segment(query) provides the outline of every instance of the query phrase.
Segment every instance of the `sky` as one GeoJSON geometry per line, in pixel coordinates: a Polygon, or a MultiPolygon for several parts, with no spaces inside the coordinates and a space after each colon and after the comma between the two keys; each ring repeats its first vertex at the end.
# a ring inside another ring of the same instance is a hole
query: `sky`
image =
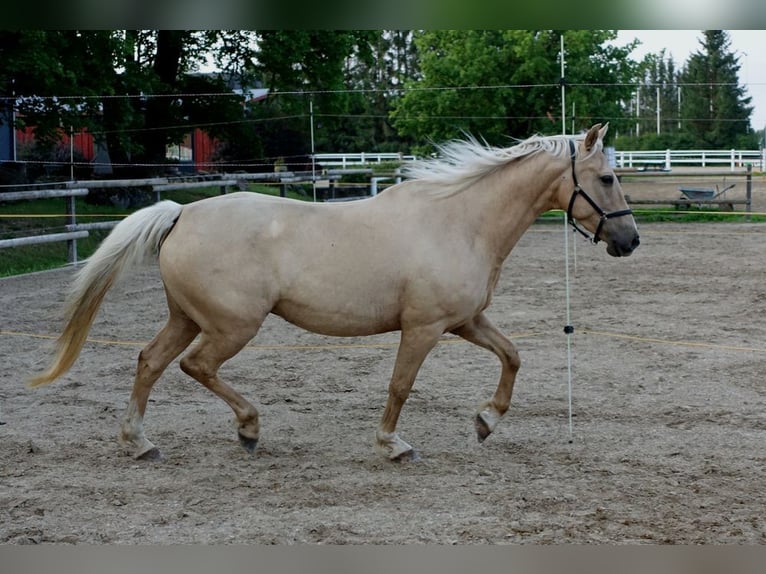
{"type": "MultiPolygon", "coordinates": [[[[766,128],[766,30],[728,30],[731,42],[730,50],[740,56],[740,85],[746,87],[746,92],[752,99],[751,104],[754,108],[751,118],[751,124],[754,130],[762,130],[766,128]]],[[[643,43],[632,52],[633,59],[640,60],[646,53],[658,53],[664,48],[666,52],[680,68],[691,54],[701,50],[702,30],[620,30],[616,44],[622,46],[636,38],[643,43]]]]}

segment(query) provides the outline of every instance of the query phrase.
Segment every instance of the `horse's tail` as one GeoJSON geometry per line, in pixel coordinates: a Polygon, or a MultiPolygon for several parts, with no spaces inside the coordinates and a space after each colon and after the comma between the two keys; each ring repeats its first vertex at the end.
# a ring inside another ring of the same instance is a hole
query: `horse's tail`
{"type": "Polygon", "coordinates": [[[108,290],[115,284],[126,269],[158,255],[160,246],[181,213],[182,206],[172,201],[163,201],[149,207],[136,211],[118,224],[106,238],[77,274],[68,297],[65,309],[65,328],[57,340],[55,356],[49,367],[29,381],[29,387],[36,387],[50,383],[68,371],[79,355],[98,310],[108,290]]]}

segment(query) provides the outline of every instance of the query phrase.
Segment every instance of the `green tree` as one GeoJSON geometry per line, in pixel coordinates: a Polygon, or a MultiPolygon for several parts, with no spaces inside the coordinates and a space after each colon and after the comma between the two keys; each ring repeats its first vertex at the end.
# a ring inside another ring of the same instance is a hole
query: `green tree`
{"type": "Polygon", "coordinates": [[[394,124],[401,135],[412,137],[424,145],[429,140],[440,141],[460,136],[461,132],[470,132],[494,144],[507,145],[509,136],[522,137],[535,133],[561,133],[561,88],[560,39],[563,33],[565,48],[565,74],[567,106],[567,131],[579,131],[597,121],[611,120],[618,124],[623,121],[622,102],[629,98],[630,88],[625,82],[634,77],[635,64],[627,58],[634,45],[619,48],[608,42],[616,38],[616,32],[607,30],[543,31],[523,30],[460,30],[421,32],[414,38],[419,54],[421,76],[408,82],[406,93],[396,104],[392,114],[394,124]],[[569,113],[573,106],[575,110],[574,127],[569,113]]]}
{"type": "Polygon", "coordinates": [[[0,84],[5,107],[16,107],[18,127],[34,126],[37,138],[44,146],[58,141],[62,130],[67,131],[71,125],[76,129],[93,126],[93,119],[99,111],[99,97],[101,86],[108,82],[109,72],[99,65],[104,58],[110,58],[117,47],[111,32],[95,31],[82,32],[74,31],[49,32],[45,31],[2,31],[0,35],[0,56],[4,65],[0,68],[0,84]]]}
{"type": "Polygon", "coordinates": [[[728,33],[723,30],[705,30],[700,41],[701,49],[690,56],[680,75],[681,89],[681,111],[683,126],[695,147],[706,148],[722,148],[752,145],[755,140],[749,121],[752,111],[751,98],[745,95],[745,89],[739,85],[738,74],[740,67],[739,59],[730,48],[731,43],[728,33]]]}
{"type": "Polygon", "coordinates": [[[628,120],[628,130],[615,139],[621,149],[663,149],[667,148],[690,147],[687,134],[683,131],[680,116],[680,99],[679,74],[672,59],[663,48],[658,54],[647,54],[639,64],[637,68],[636,84],[629,104],[625,110],[628,120]]]}
{"type": "Polygon", "coordinates": [[[257,128],[267,159],[284,158],[288,165],[293,157],[296,162],[304,163],[311,151],[312,108],[315,148],[317,152],[347,148],[356,127],[348,118],[365,110],[361,100],[364,96],[348,91],[348,69],[351,62],[370,63],[376,35],[374,31],[354,31],[270,30],[257,32],[258,50],[250,71],[271,91],[268,99],[253,110],[257,128]]]}
{"type": "Polygon", "coordinates": [[[150,175],[162,169],[167,145],[179,143],[195,127],[200,127],[211,135],[226,138],[231,127],[243,120],[244,97],[232,94],[230,80],[235,77],[244,88],[254,81],[246,72],[245,64],[255,51],[251,34],[238,31],[149,30],[119,33],[122,40],[122,55],[111,82],[111,90],[129,97],[109,98],[104,108],[103,127],[113,162],[129,164],[132,175],[150,175]],[[214,74],[196,73],[210,53],[222,70],[214,74]]]}
{"type": "Polygon", "coordinates": [[[215,55],[217,60],[228,65],[227,72],[247,76],[233,58],[242,63],[255,50],[250,42],[235,42],[243,39],[243,32],[215,31],[88,31],[68,30],[0,32],[0,55],[4,63],[0,73],[0,87],[6,107],[15,105],[18,126],[33,126],[38,144],[43,148],[58,141],[62,131],[88,129],[107,149],[118,174],[122,166],[131,166],[129,175],[148,175],[162,169],[167,145],[180,142],[195,124],[215,126],[242,119],[242,103],[233,97],[222,73],[211,76],[193,75],[214,46],[237,44],[237,49],[223,50],[215,55]],[[200,99],[193,94],[221,94],[200,99]]]}
{"type": "Polygon", "coordinates": [[[371,49],[367,58],[351,57],[347,59],[346,74],[346,88],[353,92],[346,142],[335,142],[336,148],[354,152],[374,149],[380,151],[409,151],[409,140],[399,137],[391,123],[389,112],[400,93],[406,81],[416,77],[418,69],[417,52],[413,40],[413,32],[406,30],[384,30],[375,32],[371,40],[371,49]]]}
{"type": "Polygon", "coordinates": [[[413,39],[418,51],[421,77],[405,80],[405,93],[396,103],[392,113],[393,122],[400,135],[408,136],[422,144],[430,140],[441,141],[459,136],[462,131],[474,133],[493,140],[506,129],[506,101],[513,98],[511,90],[498,87],[509,84],[509,74],[503,68],[503,62],[511,62],[512,55],[507,35],[517,32],[461,30],[447,31],[426,31],[417,33],[413,39]],[[490,90],[484,88],[489,85],[497,87],[490,90]]]}

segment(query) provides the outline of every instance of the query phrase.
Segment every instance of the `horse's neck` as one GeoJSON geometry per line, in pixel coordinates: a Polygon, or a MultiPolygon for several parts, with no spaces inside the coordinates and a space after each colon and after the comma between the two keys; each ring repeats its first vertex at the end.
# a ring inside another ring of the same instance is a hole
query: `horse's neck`
{"type": "Polygon", "coordinates": [[[486,235],[485,239],[494,257],[503,261],[527,229],[533,224],[537,217],[552,207],[556,181],[562,172],[561,166],[546,154],[541,153],[507,165],[474,184],[474,189],[470,189],[461,195],[461,200],[469,203],[462,208],[468,213],[475,212],[481,227],[478,232],[486,235]]]}

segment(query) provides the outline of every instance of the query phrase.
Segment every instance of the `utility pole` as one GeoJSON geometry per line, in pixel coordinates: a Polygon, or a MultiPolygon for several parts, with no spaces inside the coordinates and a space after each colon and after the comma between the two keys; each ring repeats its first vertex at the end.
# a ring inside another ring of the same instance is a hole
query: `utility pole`
{"type": "Polygon", "coordinates": [[[575,126],[576,108],[574,100],[572,103],[572,110],[571,127],[570,131],[573,135],[575,132],[575,126]]]}
{"type": "Polygon", "coordinates": [[[565,100],[565,62],[564,41],[563,32],[560,37],[560,50],[561,72],[560,78],[561,94],[561,103],[562,125],[562,135],[566,135],[565,100]]]}
{"type": "Polygon", "coordinates": [[[16,103],[15,84],[15,77],[11,81],[12,90],[11,111],[11,119],[10,130],[12,141],[12,159],[14,163],[17,161],[17,139],[15,122],[16,120],[16,109],[17,101],[16,103]]]}
{"type": "Polygon", "coordinates": [[[656,88],[656,132],[658,136],[660,133],[660,121],[661,113],[660,92],[660,88],[658,85],[656,88]]]}
{"type": "Polygon", "coordinates": [[[70,125],[69,133],[70,161],[70,181],[74,181],[74,137],[73,126],[70,125]]]}
{"type": "Polygon", "coordinates": [[[314,130],[313,100],[313,96],[310,100],[310,123],[311,145],[312,169],[312,179],[313,201],[316,202],[316,184],[315,161],[315,153],[314,130]]]}

